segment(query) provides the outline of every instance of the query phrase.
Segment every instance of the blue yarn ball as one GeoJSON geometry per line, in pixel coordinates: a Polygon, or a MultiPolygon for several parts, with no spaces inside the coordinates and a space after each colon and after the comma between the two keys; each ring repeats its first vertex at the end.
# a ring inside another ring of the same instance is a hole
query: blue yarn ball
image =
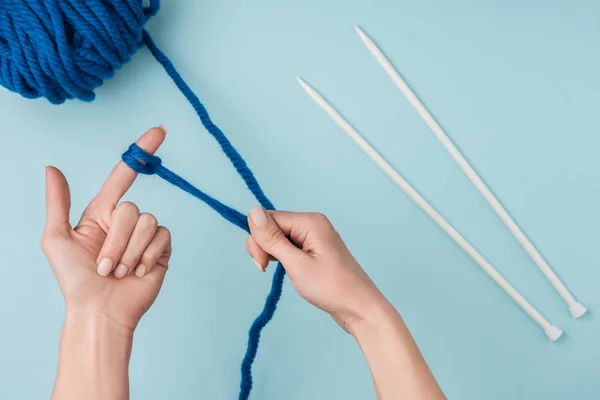
{"type": "Polygon", "coordinates": [[[160,6],[159,0],[150,0],[149,6],[143,7],[144,0],[0,0],[0,85],[29,99],[44,97],[56,105],[71,99],[91,101],[95,98],[94,91],[103,81],[112,77],[115,71],[128,62],[142,43],[142,33],[144,24],[157,13],[160,6]]]}

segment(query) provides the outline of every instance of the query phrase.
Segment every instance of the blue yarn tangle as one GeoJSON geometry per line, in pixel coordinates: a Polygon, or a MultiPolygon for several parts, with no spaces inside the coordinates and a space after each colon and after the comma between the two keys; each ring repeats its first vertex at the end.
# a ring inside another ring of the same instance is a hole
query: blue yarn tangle
{"type": "MultiPolygon", "coordinates": [[[[160,0],[142,0],[0,0],[0,85],[29,99],[45,98],[54,104],[60,104],[70,99],[77,99],[88,102],[95,99],[94,90],[100,86],[128,61],[139,48],[145,45],[160,64],[192,106],[206,129],[216,140],[258,202],[267,210],[273,210],[274,206],[266,196],[249,167],[225,135],[212,121],[205,107],[183,79],[167,56],[158,48],[143,25],[160,10],[160,0]]],[[[245,215],[211,197],[163,166],[159,158],[144,151],[133,144],[122,156],[123,161],[134,170],[143,174],[155,174],[207,204],[224,218],[248,233],[249,229],[245,215]]],[[[254,321],[249,331],[247,348],[241,366],[240,400],[248,400],[252,387],[252,365],[255,360],[262,330],[272,318],[281,295],[285,274],[283,266],[279,263],[273,277],[272,286],[261,313],[254,321]]]]}

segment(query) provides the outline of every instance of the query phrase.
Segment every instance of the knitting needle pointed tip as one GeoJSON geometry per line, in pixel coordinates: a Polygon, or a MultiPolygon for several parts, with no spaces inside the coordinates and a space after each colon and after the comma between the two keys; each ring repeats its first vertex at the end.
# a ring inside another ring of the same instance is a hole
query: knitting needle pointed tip
{"type": "Polygon", "coordinates": [[[384,56],[383,55],[383,54],[375,43],[358,25],[354,25],[354,28],[365,45],[368,49],[376,58],[384,56]]]}
{"type": "Polygon", "coordinates": [[[300,77],[296,77],[296,79],[305,91],[312,95],[314,93],[316,93],[316,90],[313,88],[305,81],[300,77]]]}
{"type": "Polygon", "coordinates": [[[308,86],[306,82],[300,77],[296,77],[297,82],[301,85],[302,85],[302,87],[306,88],[306,86],[308,86]]]}
{"type": "Polygon", "coordinates": [[[365,33],[361,28],[359,25],[354,25],[354,28],[358,34],[363,40],[368,39],[368,37],[365,33]]]}
{"type": "Polygon", "coordinates": [[[295,77],[298,82],[302,87],[314,101],[323,108],[331,115],[331,111],[328,111],[329,108],[332,108],[316,90],[300,77],[295,77]]]}
{"type": "Polygon", "coordinates": [[[320,93],[301,78],[297,76],[297,80],[305,91],[321,109],[333,119],[336,124],[342,128],[352,139],[356,143],[365,151],[370,154],[375,151],[369,148],[370,146],[367,142],[345,119],[320,93]]]}

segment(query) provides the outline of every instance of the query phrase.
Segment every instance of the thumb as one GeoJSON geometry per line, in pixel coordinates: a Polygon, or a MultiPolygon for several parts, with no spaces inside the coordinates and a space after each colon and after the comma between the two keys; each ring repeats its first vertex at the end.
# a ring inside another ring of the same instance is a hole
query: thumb
{"type": "Polygon", "coordinates": [[[51,233],[64,234],[68,233],[71,228],[69,221],[69,215],[71,202],[70,199],[70,190],[66,179],[60,170],[53,167],[46,167],[46,232],[51,233]]]}
{"type": "Polygon", "coordinates": [[[282,230],[269,213],[266,213],[262,207],[258,206],[250,211],[248,220],[252,237],[261,249],[281,262],[287,269],[287,265],[302,257],[307,255],[299,249],[292,243],[288,239],[282,230]]]}

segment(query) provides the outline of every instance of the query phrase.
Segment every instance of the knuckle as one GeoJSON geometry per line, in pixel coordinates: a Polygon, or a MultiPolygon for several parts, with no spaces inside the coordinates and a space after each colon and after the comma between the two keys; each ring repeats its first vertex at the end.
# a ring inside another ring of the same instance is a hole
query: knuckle
{"type": "Polygon", "coordinates": [[[158,259],[163,255],[159,253],[155,250],[147,250],[144,254],[142,258],[144,264],[148,265],[147,266],[155,264],[158,259]]]}
{"type": "Polygon", "coordinates": [[[157,218],[153,215],[149,213],[142,213],[139,218],[138,223],[139,224],[140,224],[142,228],[147,229],[157,229],[158,225],[158,223],[157,218]]]}
{"type": "Polygon", "coordinates": [[[134,266],[138,264],[132,258],[124,257],[116,264],[119,265],[123,265],[129,270],[134,266]]]}
{"type": "Polygon", "coordinates": [[[326,238],[333,238],[337,236],[337,232],[328,218],[328,217],[323,214],[319,213],[312,213],[313,225],[316,233],[318,233],[321,237],[326,238]]]}
{"type": "Polygon", "coordinates": [[[55,239],[50,235],[46,233],[44,233],[41,240],[41,247],[44,253],[47,255],[52,248],[55,242],[55,239]]]}
{"type": "Polygon", "coordinates": [[[125,201],[125,202],[120,203],[115,211],[119,211],[121,212],[134,214],[135,213],[139,214],[139,208],[133,203],[129,201],[125,201]]]}
{"type": "Polygon", "coordinates": [[[58,247],[63,246],[66,238],[58,234],[45,232],[42,236],[40,244],[43,252],[47,255],[54,251],[58,247]]]}
{"type": "Polygon", "coordinates": [[[164,235],[166,239],[170,242],[171,242],[171,233],[169,229],[163,226],[159,226],[157,229],[157,234],[164,235]]]}
{"type": "Polygon", "coordinates": [[[69,237],[58,234],[50,234],[44,233],[40,242],[41,247],[44,254],[48,257],[53,254],[59,254],[64,251],[65,251],[65,247],[69,241],[69,237]]]}
{"type": "Polygon", "coordinates": [[[141,256],[141,254],[136,255],[136,254],[125,252],[121,258],[120,262],[119,263],[124,265],[129,268],[134,267],[138,262],[141,256]]]}
{"type": "Polygon", "coordinates": [[[328,217],[325,215],[321,213],[312,213],[311,216],[312,220],[314,221],[315,225],[319,227],[324,228],[332,227],[332,225],[328,217]]]}
{"type": "Polygon", "coordinates": [[[145,265],[148,268],[152,266],[154,262],[146,253],[144,254],[143,254],[140,260],[140,263],[145,265]]]}
{"type": "Polygon", "coordinates": [[[272,247],[279,243],[282,239],[286,238],[285,237],[282,231],[277,227],[272,227],[267,230],[267,231],[265,235],[265,242],[267,246],[272,247]]]}

